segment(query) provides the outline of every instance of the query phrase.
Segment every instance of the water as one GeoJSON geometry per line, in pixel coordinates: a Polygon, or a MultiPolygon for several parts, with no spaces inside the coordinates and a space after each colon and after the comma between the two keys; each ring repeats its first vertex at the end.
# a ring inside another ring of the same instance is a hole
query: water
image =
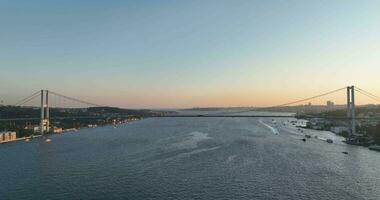
{"type": "MultiPolygon", "coordinates": [[[[346,145],[340,142],[341,138],[335,136],[327,132],[309,131],[310,135],[320,135],[320,139],[311,138],[304,142],[300,140],[304,136],[295,128],[284,126],[276,127],[270,119],[240,118],[164,118],[160,119],[147,119],[113,128],[112,126],[92,129],[83,129],[78,132],[52,136],[52,142],[47,143],[40,139],[0,145],[0,199],[216,199],[355,199],[380,199],[380,154],[361,147],[346,145]],[[335,144],[329,144],[322,139],[332,138],[335,144]],[[347,151],[348,155],[340,152],[347,151]]],[[[279,125],[282,119],[276,119],[279,125]]]]}

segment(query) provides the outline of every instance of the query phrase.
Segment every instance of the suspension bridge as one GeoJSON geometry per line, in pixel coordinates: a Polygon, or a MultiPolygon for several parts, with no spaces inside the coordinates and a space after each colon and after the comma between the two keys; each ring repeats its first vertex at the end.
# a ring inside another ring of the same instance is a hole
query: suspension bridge
{"type": "MultiPolygon", "coordinates": [[[[39,121],[41,136],[46,132],[50,132],[50,120],[77,119],[101,119],[108,116],[100,115],[90,116],[86,115],[82,116],[78,115],[72,116],[53,116],[50,109],[66,109],[69,114],[73,110],[87,109],[99,107],[107,108],[108,106],[98,104],[71,97],[49,90],[40,90],[22,99],[12,106],[21,108],[28,107],[40,112],[36,112],[24,114],[28,117],[14,117],[0,112],[0,122],[15,121],[39,121]],[[37,107],[36,104],[40,104],[37,107]]],[[[319,116],[318,118],[341,120],[346,120],[350,121],[349,126],[350,134],[355,136],[356,132],[357,120],[364,119],[369,120],[369,118],[360,118],[356,117],[355,91],[377,102],[380,102],[380,98],[372,93],[354,86],[347,86],[310,97],[272,106],[229,111],[203,114],[170,114],[151,116],[150,117],[199,117],[203,117],[208,118],[212,117],[249,118],[289,118],[294,116],[275,114],[270,114],[273,112],[268,112],[268,114],[257,114],[269,111],[273,111],[280,108],[285,108],[294,105],[313,100],[340,92],[346,91],[346,105],[347,115],[344,117],[339,117],[319,116]],[[254,114],[250,114],[250,112],[257,112],[254,114]]],[[[314,116],[308,116],[306,115],[301,118],[308,119],[317,118],[314,116]]],[[[377,118],[374,117],[370,119],[376,120],[377,118]]]]}

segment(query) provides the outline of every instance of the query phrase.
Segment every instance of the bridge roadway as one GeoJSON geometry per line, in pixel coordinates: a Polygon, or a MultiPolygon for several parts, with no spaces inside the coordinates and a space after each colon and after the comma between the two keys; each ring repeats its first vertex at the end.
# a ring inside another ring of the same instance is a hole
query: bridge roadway
{"type": "MultiPolygon", "coordinates": [[[[144,117],[147,118],[224,118],[278,118],[288,118],[309,119],[320,119],[341,120],[351,120],[351,118],[345,117],[325,117],[307,116],[275,115],[229,115],[207,114],[194,114],[192,115],[168,115],[154,116],[144,117]]],[[[110,118],[125,117],[129,117],[127,116],[79,116],[75,117],[55,117],[49,118],[53,120],[66,119],[99,119],[110,118]]],[[[6,119],[0,119],[0,121],[36,121],[41,119],[39,118],[10,118],[6,119]]],[[[357,120],[380,120],[380,117],[372,117],[370,118],[354,118],[357,120]]]]}

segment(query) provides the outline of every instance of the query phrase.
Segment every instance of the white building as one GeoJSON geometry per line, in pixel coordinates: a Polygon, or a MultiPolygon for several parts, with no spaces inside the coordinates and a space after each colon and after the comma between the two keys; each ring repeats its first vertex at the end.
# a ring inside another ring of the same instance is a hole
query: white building
{"type": "Polygon", "coordinates": [[[308,122],[308,120],[304,120],[300,119],[301,120],[297,120],[296,126],[299,127],[306,127],[308,122]]]}

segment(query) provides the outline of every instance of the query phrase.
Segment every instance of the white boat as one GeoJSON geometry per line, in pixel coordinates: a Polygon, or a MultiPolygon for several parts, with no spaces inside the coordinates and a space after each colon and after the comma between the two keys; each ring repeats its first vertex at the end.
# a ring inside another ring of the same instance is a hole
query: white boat
{"type": "Polygon", "coordinates": [[[51,142],[51,140],[52,139],[48,138],[44,141],[47,142],[51,142]]]}

